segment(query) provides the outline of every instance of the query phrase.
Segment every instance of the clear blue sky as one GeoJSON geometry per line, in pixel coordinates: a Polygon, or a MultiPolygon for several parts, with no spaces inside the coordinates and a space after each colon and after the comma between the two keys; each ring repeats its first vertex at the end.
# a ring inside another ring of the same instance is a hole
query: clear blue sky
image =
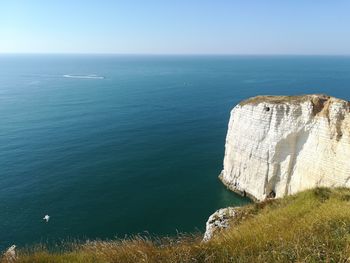
{"type": "Polygon", "coordinates": [[[350,54],[350,0],[176,0],[41,0],[0,0],[0,53],[128,53],[167,54],[309,54],[350,54]]]}

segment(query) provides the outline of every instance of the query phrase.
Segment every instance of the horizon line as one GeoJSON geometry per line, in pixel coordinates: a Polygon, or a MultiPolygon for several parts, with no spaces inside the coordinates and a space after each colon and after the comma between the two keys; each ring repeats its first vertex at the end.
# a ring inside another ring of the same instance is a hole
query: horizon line
{"type": "Polygon", "coordinates": [[[0,55],[109,55],[132,56],[350,56],[350,54],[321,54],[317,53],[313,54],[297,53],[131,53],[97,52],[0,52],[0,55]]]}

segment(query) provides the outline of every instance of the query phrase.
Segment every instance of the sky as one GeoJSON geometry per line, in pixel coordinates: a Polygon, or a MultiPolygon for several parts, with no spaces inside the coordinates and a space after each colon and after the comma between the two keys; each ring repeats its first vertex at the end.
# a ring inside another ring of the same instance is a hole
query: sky
{"type": "Polygon", "coordinates": [[[0,53],[106,53],[129,54],[271,54],[350,55],[350,0],[345,0],[150,0],[61,0],[57,1],[41,0],[0,0],[0,53]]]}

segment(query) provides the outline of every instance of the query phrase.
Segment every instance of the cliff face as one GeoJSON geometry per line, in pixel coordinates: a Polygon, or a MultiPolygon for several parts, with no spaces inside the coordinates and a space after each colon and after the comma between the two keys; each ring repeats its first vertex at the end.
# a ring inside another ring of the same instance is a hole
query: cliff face
{"type": "Polygon", "coordinates": [[[262,200],[268,197],[281,197],[287,194],[292,194],[302,190],[318,186],[350,186],[350,106],[349,102],[324,95],[306,95],[293,97],[281,96],[261,96],[252,98],[238,104],[231,112],[225,146],[224,167],[220,175],[221,180],[231,189],[238,192],[245,193],[258,200],[262,200]]]}

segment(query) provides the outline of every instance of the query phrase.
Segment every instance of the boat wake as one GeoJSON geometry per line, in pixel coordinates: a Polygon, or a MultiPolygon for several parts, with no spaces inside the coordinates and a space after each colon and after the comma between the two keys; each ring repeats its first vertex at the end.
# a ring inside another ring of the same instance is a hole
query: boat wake
{"type": "Polygon", "coordinates": [[[104,79],[104,77],[103,76],[93,75],[95,74],[87,75],[75,75],[65,74],[67,75],[63,75],[63,77],[68,78],[86,79],[104,79]]]}

